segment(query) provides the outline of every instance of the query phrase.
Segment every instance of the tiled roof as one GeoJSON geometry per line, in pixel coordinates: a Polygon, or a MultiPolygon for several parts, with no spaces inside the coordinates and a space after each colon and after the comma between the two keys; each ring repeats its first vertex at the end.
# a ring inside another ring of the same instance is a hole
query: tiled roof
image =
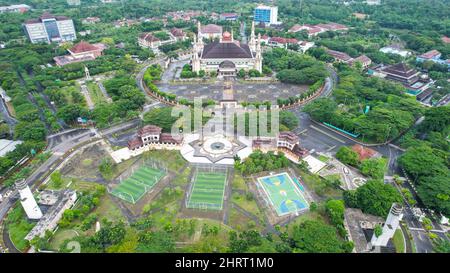
{"type": "Polygon", "coordinates": [[[170,32],[172,32],[170,33],[176,37],[181,37],[185,35],[182,29],[176,28],[172,28],[170,32]]]}
{"type": "Polygon", "coordinates": [[[363,146],[358,144],[356,144],[352,146],[352,150],[358,154],[360,160],[362,160],[370,158],[377,154],[378,153],[374,150],[363,146]]]}
{"type": "Polygon", "coordinates": [[[139,38],[146,41],[147,42],[155,42],[159,41],[159,39],[151,34],[152,33],[141,33],[139,36],[139,38]]]}
{"type": "Polygon", "coordinates": [[[143,145],[141,138],[137,137],[128,141],[128,147],[129,149],[133,149],[139,147],[143,145]]]}
{"type": "Polygon", "coordinates": [[[450,38],[446,36],[442,36],[444,37],[441,37],[441,40],[445,43],[450,43],[450,38]]]}
{"type": "Polygon", "coordinates": [[[327,49],[326,52],[333,57],[339,60],[346,61],[350,61],[352,58],[347,54],[343,52],[332,50],[327,49]]]}
{"type": "Polygon", "coordinates": [[[222,27],[214,24],[207,24],[209,25],[201,26],[201,33],[222,33],[222,27]]]}
{"type": "Polygon", "coordinates": [[[160,127],[153,125],[146,125],[138,131],[138,136],[142,137],[143,136],[150,134],[155,134],[153,135],[159,134],[157,135],[161,134],[162,129],[160,127]]]}
{"type": "Polygon", "coordinates": [[[162,143],[170,143],[177,144],[181,143],[182,139],[183,138],[177,138],[172,136],[171,134],[167,133],[163,133],[160,135],[160,139],[159,142],[162,143]]]}
{"type": "Polygon", "coordinates": [[[295,143],[299,142],[299,138],[295,133],[288,131],[283,131],[285,132],[280,132],[278,136],[279,139],[286,141],[292,144],[297,144],[295,143]]]}
{"type": "Polygon", "coordinates": [[[426,59],[431,59],[436,57],[441,54],[438,50],[432,50],[430,51],[429,51],[419,56],[420,57],[426,59]]]}
{"type": "Polygon", "coordinates": [[[414,68],[409,67],[404,63],[397,63],[399,64],[392,65],[387,67],[383,69],[383,71],[390,74],[397,75],[403,77],[408,78],[416,74],[418,72],[413,69],[414,68]]]}
{"type": "Polygon", "coordinates": [[[284,44],[293,44],[298,43],[298,40],[294,38],[289,38],[277,37],[273,37],[269,39],[269,42],[274,42],[284,44]]]}
{"type": "Polygon", "coordinates": [[[99,48],[87,42],[83,41],[82,41],[78,43],[71,48],[70,51],[74,53],[79,53],[93,51],[99,50],[99,48]]]}
{"type": "Polygon", "coordinates": [[[249,47],[245,44],[239,45],[238,43],[232,42],[223,43],[217,42],[213,42],[208,44],[204,47],[203,52],[201,57],[207,59],[216,59],[248,58],[253,58],[249,47]]]}

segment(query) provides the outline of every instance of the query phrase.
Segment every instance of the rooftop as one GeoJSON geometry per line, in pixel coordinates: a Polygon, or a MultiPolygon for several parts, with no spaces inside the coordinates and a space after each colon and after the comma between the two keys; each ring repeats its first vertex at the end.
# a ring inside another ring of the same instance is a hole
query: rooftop
{"type": "Polygon", "coordinates": [[[201,26],[201,33],[222,33],[222,26],[220,26],[213,24],[207,24],[209,25],[201,26]]]}
{"type": "Polygon", "coordinates": [[[439,58],[441,54],[438,50],[433,50],[429,51],[419,56],[420,58],[427,59],[439,58]]]}
{"type": "Polygon", "coordinates": [[[230,59],[237,58],[252,58],[252,54],[248,45],[244,44],[240,44],[237,42],[232,42],[222,43],[217,41],[207,44],[204,48],[201,57],[207,59],[222,59],[226,58],[230,59]]]}
{"type": "Polygon", "coordinates": [[[349,61],[353,58],[347,54],[343,52],[327,49],[326,52],[333,57],[339,60],[345,61],[349,61]]]}
{"type": "Polygon", "coordinates": [[[102,49],[85,41],[82,41],[78,43],[68,50],[71,52],[74,53],[80,53],[94,51],[100,50],[102,49]]]}
{"type": "Polygon", "coordinates": [[[154,42],[161,41],[156,37],[154,36],[150,33],[141,33],[139,36],[139,38],[146,41],[147,42],[154,42]]]}
{"type": "Polygon", "coordinates": [[[150,134],[155,134],[153,135],[159,134],[157,135],[161,134],[162,129],[160,127],[153,125],[146,125],[138,131],[138,136],[142,136],[150,134]]]}
{"type": "Polygon", "coordinates": [[[363,160],[371,158],[378,154],[378,152],[374,150],[363,146],[358,144],[356,144],[352,146],[352,150],[356,152],[358,154],[359,158],[359,160],[363,160]]]}

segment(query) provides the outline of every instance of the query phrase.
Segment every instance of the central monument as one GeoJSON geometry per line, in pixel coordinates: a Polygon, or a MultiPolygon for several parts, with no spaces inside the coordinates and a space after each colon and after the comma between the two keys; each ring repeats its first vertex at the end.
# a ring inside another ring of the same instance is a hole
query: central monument
{"type": "Polygon", "coordinates": [[[239,41],[234,40],[233,31],[229,32],[227,31],[223,32],[221,38],[205,45],[202,38],[201,27],[200,21],[198,23],[198,35],[194,35],[193,55],[191,60],[192,70],[197,73],[202,70],[209,73],[212,72],[216,72],[219,78],[236,76],[238,71],[242,69],[248,71],[253,69],[262,72],[262,61],[261,42],[260,35],[258,35],[258,39],[255,38],[254,23],[252,23],[252,27],[249,44],[240,43],[239,41]]]}

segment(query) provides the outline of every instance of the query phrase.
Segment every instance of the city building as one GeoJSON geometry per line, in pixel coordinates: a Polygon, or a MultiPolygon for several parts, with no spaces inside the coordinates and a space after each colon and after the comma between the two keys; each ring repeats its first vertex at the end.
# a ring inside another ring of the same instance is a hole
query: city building
{"type": "Polygon", "coordinates": [[[21,204],[28,218],[28,219],[35,220],[42,218],[43,214],[34,197],[25,179],[21,179],[23,180],[18,180],[15,184],[15,186],[19,194],[21,204]]]}
{"type": "Polygon", "coordinates": [[[344,25],[332,22],[331,23],[321,24],[312,25],[310,24],[304,24],[302,25],[296,24],[289,29],[288,32],[293,33],[300,32],[298,31],[306,30],[309,38],[316,36],[321,33],[323,33],[329,31],[336,31],[340,32],[349,30],[348,29],[348,27],[344,25]]]}
{"type": "Polygon", "coordinates": [[[18,5],[0,6],[0,13],[11,13],[15,12],[24,13],[30,10],[31,8],[31,7],[25,4],[16,4],[18,5]]]}
{"type": "Polygon", "coordinates": [[[363,69],[366,69],[372,64],[372,60],[370,58],[365,55],[362,55],[349,61],[349,63],[352,67],[353,66],[357,63],[360,63],[363,69]]]}
{"type": "MultiPolygon", "coordinates": [[[[253,22],[251,35],[248,44],[244,44],[234,40],[233,34],[226,31],[222,34],[219,41],[213,41],[205,45],[204,44],[202,39],[194,37],[193,55],[191,61],[192,69],[195,73],[203,70],[206,72],[217,72],[218,77],[231,76],[236,76],[237,72],[242,69],[246,71],[254,69],[262,73],[262,55],[260,37],[256,41],[253,22]]],[[[198,30],[202,29],[199,22],[198,30]]]]}
{"type": "Polygon", "coordinates": [[[367,159],[381,157],[381,154],[371,148],[365,147],[359,144],[356,144],[352,146],[352,150],[358,154],[358,157],[360,161],[367,159]]]}
{"type": "Polygon", "coordinates": [[[67,0],[67,4],[70,6],[77,6],[81,5],[81,0],[67,0]]]}
{"type": "Polygon", "coordinates": [[[277,25],[282,23],[278,21],[278,7],[274,6],[273,6],[260,5],[255,8],[253,21],[260,24],[269,25],[277,25]]]}
{"type": "Polygon", "coordinates": [[[88,17],[82,20],[82,24],[94,24],[99,22],[102,20],[98,17],[88,17]]]}
{"type": "Polygon", "coordinates": [[[379,5],[381,4],[381,0],[367,0],[365,1],[367,5],[379,5]]]}
{"type": "Polygon", "coordinates": [[[132,151],[136,151],[147,147],[150,145],[174,146],[179,146],[182,142],[182,140],[172,136],[172,134],[168,133],[162,133],[162,129],[160,127],[153,125],[146,125],[138,131],[137,136],[128,142],[128,149],[132,151]]]}
{"type": "Polygon", "coordinates": [[[198,21],[198,39],[220,39],[222,35],[223,31],[223,30],[222,26],[217,25],[213,24],[210,24],[203,26],[198,21]]]}
{"type": "Polygon", "coordinates": [[[60,56],[54,57],[54,60],[58,66],[62,66],[73,63],[93,60],[102,55],[103,50],[107,47],[103,43],[92,44],[82,41],[72,47],[72,48],[68,49],[69,55],[60,56]]]}
{"type": "Polygon", "coordinates": [[[142,47],[147,48],[154,49],[158,48],[161,44],[161,41],[151,33],[141,33],[138,37],[138,44],[142,47]]]}
{"type": "Polygon", "coordinates": [[[450,43],[450,38],[446,36],[442,36],[441,39],[443,42],[447,44],[450,43]]]}
{"type": "Polygon", "coordinates": [[[44,13],[40,18],[36,19],[27,20],[24,24],[24,28],[27,35],[31,42],[32,43],[43,43],[60,42],[71,41],[76,40],[76,33],[74,25],[72,19],[64,16],[54,16],[49,13],[44,13]]]}
{"type": "Polygon", "coordinates": [[[43,216],[33,228],[24,238],[29,241],[36,237],[44,237],[47,230],[51,231],[55,230],[59,222],[63,215],[64,211],[73,207],[77,199],[77,195],[75,191],[71,190],[65,190],[61,191],[42,191],[39,196],[39,202],[41,205],[49,207],[48,211],[43,216]]]}
{"type": "MultiPolygon", "coordinates": [[[[22,141],[18,140],[16,141],[5,139],[0,139],[0,157],[2,157],[6,155],[7,153],[15,150],[17,146],[18,145],[22,144],[22,141]]],[[[2,97],[6,102],[8,98],[10,100],[9,96],[6,95],[6,93],[3,94],[4,91],[2,93],[2,97]]],[[[0,87],[0,90],[4,90],[2,89],[0,87]]]]}
{"type": "Polygon", "coordinates": [[[236,13],[222,13],[221,15],[220,13],[219,19],[221,20],[232,21],[236,21],[238,19],[239,15],[236,13]]]}
{"type": "Polygon", "coordinates": [[[252,150],[260,150],[264,152],[272,151],[279,152],[283,152],[288,159],[296,163],[300,162],[300,158],[301,159],[309,155],[308,151],[302,147],[300,145],[299,137],[294,133],[289,131],[280,132],[275,138],[269,138],[267,137],[263,138],[259,137],[252,140],[252,150]]]}
{"type": "Polygon", "coordinates": [[[378,51],[388,54],[392,54],[399,55],[405,58],[411,56],[412,53],[409,51],[402,48],[401,45],[397,44],[394,44],[380,48],[380,50],[378,51]]]}
{"type": "Polygon", "coordinates": [[[170,31],[170,33],[175,40],[178,41],[184,41],[186,38],[186,34],[182,29],[176,28],[172,28],[170,31]]]}
{"type": "Polygon", "coordinates": [[[430,51],[429,51],[416,57],[416,61],[422,63],[420,62],[430,61],[437,64],[447,66],[450,71],[450,59],[444,60],[445,59],[441,59],[442,55],[438,50],[432,50],[430,51]]]}
{"type": "Polygon", "coordinates": [[[334,58],[336,62],[349,63],[353,58],[346,53],[338,51],[327,49],[326,50],[327,54],[328,54],[334,58]]]}
{"type": "Polygon", "coordinates": [[[416,96],[428,89],[434,82],[426,75],[422,74],[418,71],[410,67],[404,63],[399,63],[392,65],[385,65],[381,64],[374,67],[368,69],[368,74],[371,75],[395,81],[401,83],[407,90],[408,94],[416,96]]]}

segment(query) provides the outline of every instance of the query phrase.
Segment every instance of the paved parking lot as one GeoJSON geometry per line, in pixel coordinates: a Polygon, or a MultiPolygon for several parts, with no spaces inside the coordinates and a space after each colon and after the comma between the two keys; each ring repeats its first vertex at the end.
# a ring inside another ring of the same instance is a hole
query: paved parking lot
{"type": "MultiPolygon", "coordinates": [[[[157,85],[161,91],[168,93],[176,94],[178,98],[185,98],[189,100],[199,97],[205,99],[222,100],[223,80],[218,80],[213,83],[203,83],[170,84],[169,81],[178,78],[182,68],[187,62],[185,61],[181,61],[179,62],[171,63],[168,68],[163,72],[161,83],[157,85]]],[[[297,85],[281,83],[244,83],[234,82],[233,86],[235,98],[239,101],[246,101],[250,102],[259,101],[269,101],[275,104],[278,98],[288,98],[292,96],[297,96],[307,91],[309,86],[305,85],[297,85]]]]}

